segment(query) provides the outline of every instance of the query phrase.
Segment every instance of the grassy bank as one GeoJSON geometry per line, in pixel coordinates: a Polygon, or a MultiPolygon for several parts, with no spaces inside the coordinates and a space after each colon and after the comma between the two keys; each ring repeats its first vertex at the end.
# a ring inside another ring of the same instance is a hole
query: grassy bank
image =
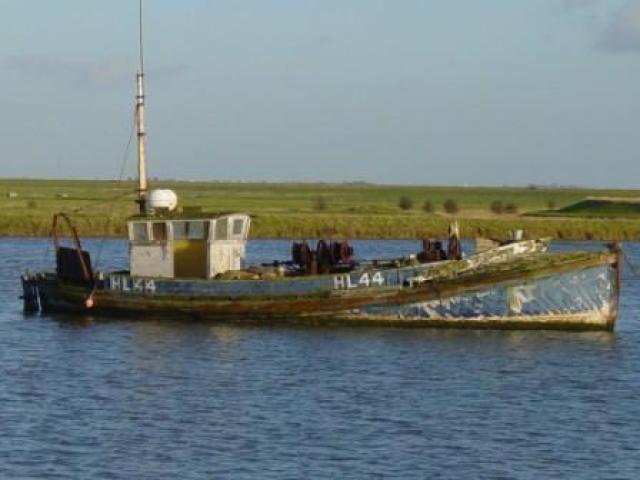
{"type": "MultiPolygon", "coordinates": [[[[593,218],[588,214],[557,217],[530,217],[522,214],[553,208],[558,212],[591,196],[603,196],[632,199],[640,196],[638,191],[538,188],[423,187],[356,184],[298,184],[171,182],[156,182],[153,187],[175,189],[183,206],[200,206],[209,211],[246,211],[254,216],[252,238],[348,237],[353,238],[411,238],[444,235],[451,219],[460,219],[463,235],[469,238],[477,236],[502,237],[512,228],[524,229],[528,237],[547,236],[564,239],[606,239],[631,240],[640,239],[640,219],[626,218],[611,219],[593,218]],[[509,214],[497,210],[497,205],[509,206],[509,214]],[[454,211],[445,212],[444,205],[448,200],[454,211]]],[[[82,236],[123,236],[125,219],[136,211],[133,198],[134,183],[98,181],[0,180],[0,235],[25,236],[44,236],[48,233],[53,212],[64,211],[71,212],[82,236]]]]}
{"type": "Polygon", "coordinates": [[[633,219],[640,219],[640,201],[637,200],[612,198],[588,198],[556,210],[532,212],[528,216],[549,217],[575,217],[582,218],[633,219]]]}

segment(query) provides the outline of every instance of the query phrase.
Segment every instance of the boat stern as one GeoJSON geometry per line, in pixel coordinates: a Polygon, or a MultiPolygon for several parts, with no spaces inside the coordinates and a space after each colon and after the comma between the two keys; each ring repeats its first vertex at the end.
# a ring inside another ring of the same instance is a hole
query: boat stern
{"type": "Polygon", "coordinates": [[[23,300],[23,309],[25,313],[38,313],[41,309],[40,296],[37,278],[27,272],[21,276],[22,291],[23,292],[20,298],[23,300]]]}

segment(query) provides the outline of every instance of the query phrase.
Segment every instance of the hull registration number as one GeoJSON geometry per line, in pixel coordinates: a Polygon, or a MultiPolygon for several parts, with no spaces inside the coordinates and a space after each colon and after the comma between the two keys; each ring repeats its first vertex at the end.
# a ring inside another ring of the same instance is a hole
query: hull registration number
{"type": "Polygon", "coordinates": [[[357,274],[353,275],[349,274],[345,274],[335,275],[333,278],[333,285],[335,290],[346,289],[365,288],[375,286],[383,286],[386,282],[383,273],[378,271],[376,272],[365,272],[361,274],[357,274]]]}
{"type": "Polygon", "coordinates": [[[112,291],[116,291],[126,293],[132,292],[137,293],[155,293],[156,287],[154,280],[152,279],[133,278],[121,276],[110,276],[107,278],[108,288],[112,291]]]}

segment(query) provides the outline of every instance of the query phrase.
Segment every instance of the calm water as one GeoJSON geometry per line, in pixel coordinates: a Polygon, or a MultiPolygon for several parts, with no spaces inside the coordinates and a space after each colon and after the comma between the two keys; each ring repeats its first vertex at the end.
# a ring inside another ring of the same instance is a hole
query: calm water
{"type": "MultiPolygon", "coordinates": [[[[107,318],[25,317],[20,309],[18,276],[23,270],[48,267],[52,261],[45,240],[0,240],[0,478],[194,479],[199,478],[277,479],[414,478],[640,478],[640,284],[626,268],[621,317],[615,333],[509,332],[334,328],[248,327],[149,319],[116,320],[107,318]]],[[[417,242],[358,242],[355,249],[365,257],[417,249],[417,242]]],[[[100,267],[126,265],[127,247],[122,241],[106,241],[100,257],[100,267]]],[[[253,242],[248,251],[254,261],[287,253],[288,242],[253,242]]],[[[625,244],[625,250],[633,263],[640,265],[640,244],[625,244]]],[[[87,243],[94,252],[99,241],[87,243]]]]}

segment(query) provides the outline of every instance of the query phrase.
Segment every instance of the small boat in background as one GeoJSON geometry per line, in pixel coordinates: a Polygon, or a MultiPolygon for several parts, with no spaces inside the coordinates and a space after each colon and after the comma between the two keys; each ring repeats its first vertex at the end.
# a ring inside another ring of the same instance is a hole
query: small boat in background
{"type": "Polygon", "coordinates": [[[138,146],[138,214],[127,221],[130,262],[128,271],[94,271],[89,252],[84,250],[70,218],[63,213],[54,216],[52,231],[56,256],[56,271],[22,275],[24,307],[26,311],[122,314],[140,319],[162,315],[244,322],[345,323],[351,325],[381,325],[439,327],[613,330],[618,312],[621,255],[617,246],[602,252],[549,253],[547,240],[522,240],[519,236],[501,244],[484,242],[475,254],[463,258],[457,223],[451,226],[446,246],[425,241],[421,252],[394,259],[360,260],[347,241],[318,241],[313,249],[308,242],[293,243],[290,258],[276,260],[268,264],[246,265],[245,250],[252,218],[244,213],[209,214],[197,209],[179,209],[175,192],[148,189],[144,117],[144,73],[142,59],[137,77],[136,113],[138,146]],[[72,233],[74,247],[61,246],[58,233],[59,221],[66,222],[72,233]]]}

